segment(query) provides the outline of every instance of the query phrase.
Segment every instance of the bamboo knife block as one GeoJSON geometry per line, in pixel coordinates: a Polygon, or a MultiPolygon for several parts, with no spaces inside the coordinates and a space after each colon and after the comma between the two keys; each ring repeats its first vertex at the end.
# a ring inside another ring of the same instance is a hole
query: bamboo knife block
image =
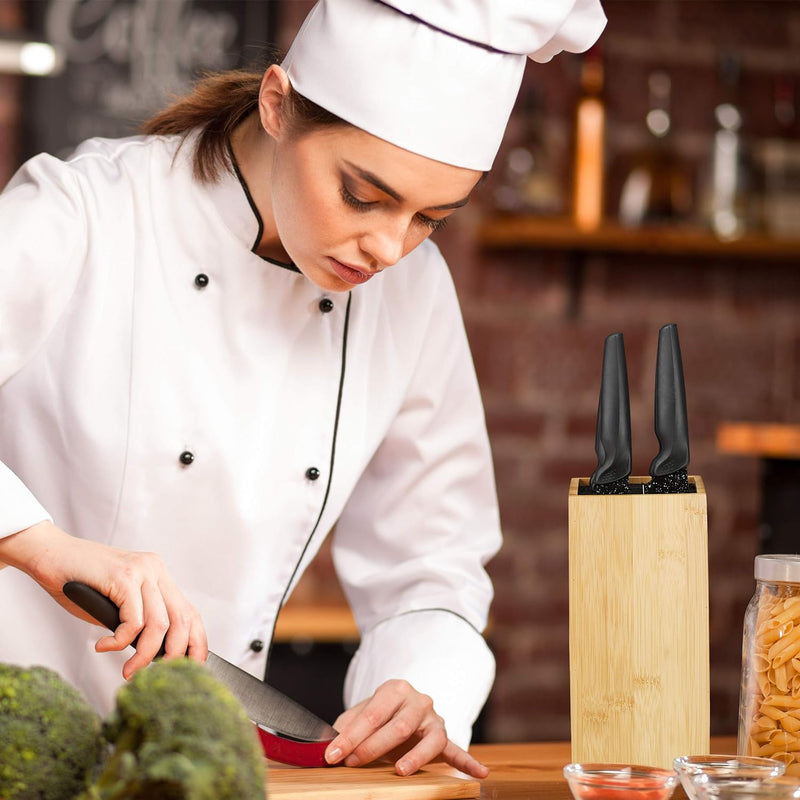
{"type": "MultiPolygon", "coordinates": [[[[710,702],[708,597],[707,512],[705,488],[700,476],[688,477],[697,493],[637,495],[578,495],[578,485],[588,485],[588,478],[572,478],[569,495],[569,624],[571,743],[573,761],[638,764],[671,768],[675,756],[710,752],[710,702]]],[[[650,478],[631,478],[630,483],[644,483],[650,478]]]]}

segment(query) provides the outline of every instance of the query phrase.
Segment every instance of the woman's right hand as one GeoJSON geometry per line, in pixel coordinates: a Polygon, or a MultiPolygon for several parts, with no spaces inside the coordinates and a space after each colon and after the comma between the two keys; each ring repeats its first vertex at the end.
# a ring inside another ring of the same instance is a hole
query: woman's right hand
{"type": "Polygon", "coordinates": [[[114,633],[99,638],[94,648],[99,652],[122,651],[139,635],[135,653],[123,666],[123,677],[127,680],[139,669],[151,662],[164,642],[166,658],[187,655],[201,662],[206,660],[208,651],[206,633],[199,614],[173,583],[161,558],[155,553],[128,551],[71,536],[47,520],[0,540],[0,563],[16,567],[30,576],[70,613],[85,620],[96,622],[63,595],[63,585],[69,581],[78,581],[88,584],[112,600],[119,609],[120,624],[114,633]]]}

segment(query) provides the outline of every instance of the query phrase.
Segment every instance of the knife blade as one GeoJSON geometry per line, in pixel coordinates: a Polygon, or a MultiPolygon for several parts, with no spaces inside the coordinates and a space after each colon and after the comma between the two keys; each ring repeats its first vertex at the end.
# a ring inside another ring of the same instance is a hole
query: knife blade
{"type": "Polygon", "coordinates": [[[595,447],[598,463],[590,479],[586,494],[629,494],[632,490],[629,481],[632,465],[629,392],[623,334],[618,332],[605,337],[601,384],[598,408],[595,447]]]}
{"type": "MultiPolygon", "coordinates": [[[[326,747],[338,734],[334,728],[307,709],[268,684],[209,651],[206,664],[212,675],[227,687],[239,701],[250,719],[256,726],[266,755],[271,759],[297,766],[326,766],[324,755],[326,747]]],[[[120,623],[119,610],[109,598],[86,584],[72,581],[65,584],[63,590],[66,597],[111,631],[115,631],[120,623]]],[[[164,655],[163,643],[156,657],[164,655]]],[[[138,639],[138,635],[131,644],[135,649],[138,639]]]]}
{"type": "Polygon", "coordinates": [[[644,485],[644,492],[651,494],[682,493],[696,492],[696,488],[688,482],[689,445],[686,397],[681,352],[676,324],[670,323],[662,327],[659,332],[656,366],[655,399],[654,417],[656,434],[660,448],[650,467],[651,481],[644,485]]]}

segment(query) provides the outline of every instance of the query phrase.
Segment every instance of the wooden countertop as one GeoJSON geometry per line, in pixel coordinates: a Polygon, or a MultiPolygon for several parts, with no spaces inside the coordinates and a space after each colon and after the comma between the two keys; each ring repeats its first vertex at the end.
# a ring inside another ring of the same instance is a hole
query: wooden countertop
{"type": "MultiPolygon", "coordinates": [[[[457,798],[479,798],[483,800],[572,800],[562,769],[571,761],[569,742],[550,743],[489,744],[473,746],[470,751],[491,769],[490,775],[479,783],[442,764],[431,764],[415,776],[404,778],[395,775],[392,765],[381,765],[363,768],[295,769],[271,765],[268,774],[268,795],[271,799],[294,800],[321,798],[351,798],[355,800],[450,800],[457,798]],[[459,776],[464,782],[451,780],[459,776]]],[[[711,738],[712,752],[735,754],[736,738],[730,736],[711,738]]],[[[687,800],[682,789],[678,786],[671,800],[687,800]]]]}
{"type": "Polygon", "coordinates": [[[716,436],[717,450],[722,453],[772,458],[784,458],[789,459],[800,458],[800,425],[786,424],[742,422],[727,422],[718,426],[716,436]]]}

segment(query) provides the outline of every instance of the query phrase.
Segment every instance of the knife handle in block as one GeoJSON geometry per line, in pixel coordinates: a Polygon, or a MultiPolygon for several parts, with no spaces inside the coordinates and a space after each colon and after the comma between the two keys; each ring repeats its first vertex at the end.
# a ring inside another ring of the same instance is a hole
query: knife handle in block
{"type": "MultiPolygon", "coordinates": [[[[90,586],[81,582],[69,581],[63,587],[63,591],[66,597],[104,626],[114,633],[120,623],[119,609],[110,599],[90,586]]],[[[165,647],[163,641],[156,658],[163,656],[165,652],[165,647]]],[[[130,643],[136,649],[139,635],[130,643]]]]}
{"type": "Polygon", "coordinates": [[[659,332],[656,369],[654,417],[656,435],[661,448],[650,464],[650,475],[654,477],[666,476],[681,470],[687,470],[689,462],[689,445],[686,395],[680,346],[678,336],[677,327],[673,322],[662,327],[659,332]]]}
{"type": "Polygon", "coordinates": [[[595,448],[598,463],[590,479],[590,488],[597,494],[624,494],[630,491],[628,480],[632,466],[630,407],[626,360],[622,333],[617,332],[606,337],[604,345],[601,384],[598,408],[595,448]]]}

